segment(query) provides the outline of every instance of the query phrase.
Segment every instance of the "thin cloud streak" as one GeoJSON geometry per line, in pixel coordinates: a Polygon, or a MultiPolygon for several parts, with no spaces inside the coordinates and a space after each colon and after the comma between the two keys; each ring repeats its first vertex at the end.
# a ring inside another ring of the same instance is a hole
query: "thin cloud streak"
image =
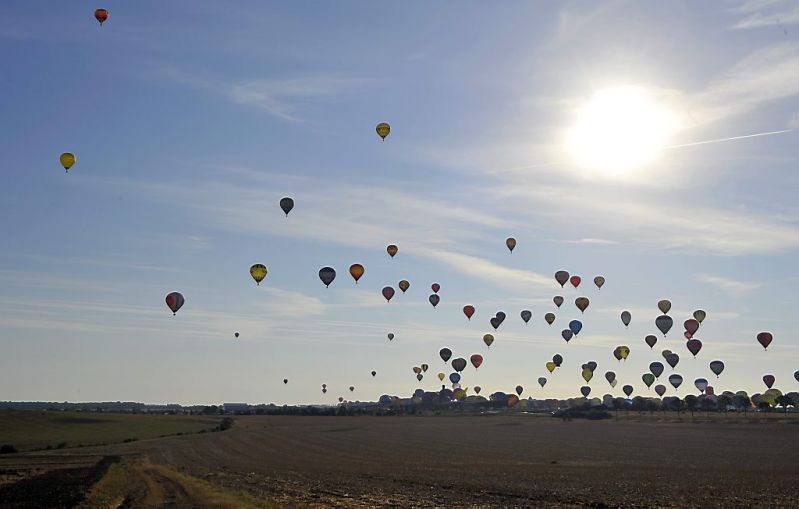
{"type": "Polygon", "coordinates": [[[706,274],[700,274],[695,276],[695,279],[700,282],[709,284],[714,286],[725,292],[738,297],[742,296],[760,287],[760,284],[752,282],[741,281],[716,275],[706,274]]]}

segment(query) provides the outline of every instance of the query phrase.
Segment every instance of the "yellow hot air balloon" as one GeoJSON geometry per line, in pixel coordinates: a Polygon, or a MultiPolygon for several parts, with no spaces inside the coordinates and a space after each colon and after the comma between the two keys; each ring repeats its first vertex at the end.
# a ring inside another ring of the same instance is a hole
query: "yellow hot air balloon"
{"type": "Polygon", "coordinates": [[[61,154],[59,159],[61,164],[67,172],[76,162],[76,158],[74,154],[67,152],[61,154]]]}
{"type": "Polygon", "coordinates": [[[438,375],[437,375],[440,381],[443,381],[446,375],[442,372],[439,372],[438,375]]]}
{"type": "Polygon", "coordinates": [[[593,375],[593,371],[589,368],[584,368],[582,371],[582,376],[586,382],[587,384],[592,379],[593,375]]]}
{"type": "Polygon", "coordinates": [[[551,373],[555,370],[557,366],[554,362],[550,361],[546,363],[546,367],[549,372],[551,373]]]}
{"type": "Polygon", "coordinates": [[[620,355],[623,360],[626,360],[630,352],[630,348],[626,346],[621,346],[617,347],[617,351],[618,350],[620,355]]]}
{"type": "Polygon", "coordinates": [[[250,269],[250,273],[253,278],[256,282],[258,286],[262,280],[266,277],[268,271],[266,266],[262,264],[254,264],[250,269]]]}
{"type": "Polygon", "coordinates": [[[379,136],[384,140],[389,134],[390,132],[390,126],[388,123],[382,122],[383,123],[379,123],[376,127],[376,131],[379,136]]]}
{"type": "Polygon", "coordinates": [[[486,346],[490,347],[491,345],[494,341],[494,336],[491,334],[486,334],[483,336],[483,340],[486,345],[486,346]]]}

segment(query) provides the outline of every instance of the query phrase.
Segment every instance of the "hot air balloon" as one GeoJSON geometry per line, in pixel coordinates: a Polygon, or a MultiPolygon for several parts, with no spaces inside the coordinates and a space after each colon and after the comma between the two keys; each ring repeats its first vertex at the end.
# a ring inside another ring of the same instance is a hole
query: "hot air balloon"
{"type": "Polygon", "coordinates": [[[454,384],[458,384],[461,379],[461,375],[458,373],[451,373],[449,376],[450,381],[454,384]]]}
{"type": "Polygon", "coordinates": [[[239,332],[234,332],[234,336],[235,338],[239,338],[240,335],[239,332]]]}
{"type": "Polygon", "coordinates": [[[428,299],[432,306],[435,308],[440,301],[440,297],[436,294],[431,294],[428,299]]]}
{"type": "Polygon", "coordinates": [[[586,297],[578,297],[575,301],[576,306],[583,314],[589,305],[589,299],[586,297]]]}
{"type": "Polygon", "coordinates": [[[349,271],[350,274],[353,278],[357,284],[359,279],[362,277],[365,271],[363,265],[357,263],[350,266],[349,271]]]}
{"type": "Polygon", "coordinates": [[[382,294],[385,299],[386,299],[388,303],[394,295],[395,291],[392,287],[388,286],[387,286],[382,289],[382,294]]]}
{"type": "Polygon", "coordinates": [[[374,371],[371,371],[372,378],[373,377],[377,376],[376,375],[376,371],[372,370],[374,371]]]}
{"type": "Polygon", "coordinates": [[[490,321],[490,323],[495,330],[497,330],[501,323],[500,319],[496,317],[492,317],[489,321],[490,321]]]}
{"type": "Polygon", "coordinates": [[[516,239],[511,237],[510,237],[506,239],[506,245],[511,253],[516,246],[516,239]]]}
{"type": "Polygon", "coordinates": [[[168,308],[172,311],[174,316],[177,312],[184,304],[185,300],[182,294],[178,292],[171,292],[166,296],[165,301],[168,308]]]}
{"type": "Polygon", "coordinates": [[[684,322],[684,324],[685,330],[691,334],[691,335],[695,334],[698,329],[700,325],[698,321],[694,319],[689,319],[684,322]]]}
{"type": "Polygon", "coordinates": [[[423,373],[426,373],[429,368],[429,365],[425,363],[424,363],[420,366],[423,373]]]}
{"type": "Polygon", "coordinates": [[[452,361],[451,364],[453,368],[454,369],[458,372],[462,372],[465,368],[467,364],[466,360],[462,358],[457,358],[452,361]]]}
{"type": "Polygon", "coordinates": [[[574,334],[575,335],[579,334],[582,328],[582,323],[577,320],[573,320],[569,322],[569,328],[574,334]]]}
{"type": "Polygon", "coordinates": [[[695,310],[693,313],[693,317],[701,324],[704,320],[706,317],[706,312],[703,310],[695,310]]]}
{"type": "Polygon", "coordinates": [[[326,388],[322,388],[322,393],[325,394],[326,394],[327,390],[326,388]]]}
{"type": "Polygon", "coordinates": [[[515,389],[515,393],[516,392],[518,396],[522,396],[521,395],[523,391],[523,387],[519,385],[517,385],[515,389]]]}
{"type": "Polygon", "coordinates": [[[594,361],[588,361],[590,362],[586,363],[586,367],[592,371],[593,372],[594,372],[597,366],[597,363],[594,361]]]}
{"type": "Polygon", "coordinates": [[[326,388],[326,384],[322,384],[322,388],[326,388]]]}
{"type": "Polygon", "coordinates": [[[694,383],[695,387],[702,393],[704,393],[706,388],[708,387],[708,382],[706,379],[702,378],[697,378],[694,383]]]}
{"type": "Polygon", "coordinates": [[[336,271],[331,267],[324,267],[319,270],[319,278],[325,285],[327,288],[333,282],[336,276],[336,271]]]}
{"type": "Polygon", "coordinates": [[[631,313],[628,311],[623,311],[621,314],[621,320],[625,327],[628,327],[631,321],[631,313]]]}
{"type": "Polygon", "coordinates": [[[546,368],[550,373],[554,372],[554,371],[556,368],[557,367],[555,363],[551,361],[550,361],[545,364],[546,368]]]}
{"type": "Polygon", "coordinates": [[[611,381],[610,384],[612,388],[615,388],[618,382],[618,379],[615,379],[611,381]]]}
{"type": "Polygon", "coordinates": [[[260,283],[266,276],[268,272],[267,267],[262,264],[253,264],[250,269],[250,273],[252,277],[259,286],[260,283]]]}
{"type": "Polygon", "coordinates": [[[107,10],[103,8],[99,8],[95,10],[94,15],[95,19],[99,22],[101,26],[108,18],[109,14],[107,10]]]}
{"type": "Polygon", "coordinates": [[[720,374],[724,371],[725,366],[723,362],[719,360],[715,360],[709,363],[711,364],[709,365],[710,369],[717,377],[718,378],[720,374]]]}
{"type": "Polygon", "coordinates": [[[663,373],[664,369],[664,367],[662,363],[656,361],[651,363],[650,362],[649,368],[651,373],[653,373],[656,378],[660,378],[658,377],[663,373]]]}
{"type": "Polygon", "coordinates": [[[405,293],[410,286],[410,283],[406,280],[403,280],[399,281],[398,286],[403,293],[405,293]]]}
{"type": "Polygon", "coordinates": [[[471,305],[467,305],[463,307],[463,312],[469,321],[474,314],[475,310],[474,306],[471,305]]]}
{"type": "Polygon", "coordinates": [[[698,339],[689,339],[686,344],[687,348],[694,358],[698,354],[702,347],[702,342],[698,339]]]}
{"type": "Polygon", "coordinates": [[[797,370],[794,374],[795,379],[798,381],[799,381],[799,370],[797,370]]]}
{"type": "Polygon", "coordinates": [[[658,316],[655,320],[655,324],[658,329],[662,332],[665,337],[668,332],[673,326],[673,320],[670,316],[663,314],[665,315],[658,316]]]}
{"type": "Polygon", "coordinates": [[[664,314],[668,314],[668,313],[672,306],[672,304],[669,300],[665,299],[661,299],[657,304],[658,309],[664,314]]]}
{"type": "Polygon", "coordinates": [[[569,280],[569,273],[566,271],[560,270],[562,271],[557,271],[555,274],[555,278],[557,282],[562,286],[560,287],[564,287],[565,283],[569,280]]]}
{"type": "Polygon", "coordinates": [[[666,388],[664,385],[660,384],[655,387],[655,392],[661,397],[665,394],[666,390],[666,388]]]}
{"type": "Polygon", "coordinates": [[[422,371],[421,367],[415,366],[412,369],[412,371],[416,374],[420,374],[422,371]]]}
{"type": "Polygon", "coordinates": [[[388,333],[387,336],[389,340],[389,341],[393,340],[395,336],[394,333],[388,333]]]}
{"type": "Polygon", "coordinates": [[[662,355],[665,360],[672,352],[671,350],[667,349],[666,349],[662,351],[662,355]]]}
{"type": "Polygon", "coordinates": [[[485,334],[483,337],[483,341],[486,345],[489,348],[494,341],[494,336],[491,334],[485,334]]]}
{"type": "Polygon", "coordinates": [[[506,403],[508,407],[512,407],[516,406],[519,402],[519,398],[516,394],[512,394],[507,396],[506,403]]]}
{"type": "Polygon", "coordinates": [[[577,275],[573,275],[569,280],[573,287],[576,288],[580,285],[581,281],[581,277],[577,275]]]}
{"type": "Polygon", "coordinates": [[[623,345],[616,348],[620,351],[619,352],[622,360],[626,360],[630,352],[630,350],[628,346],[623,345]]]}
{"type": "Polygon", "coordinates": [[[616,347],[613,352],[613,354],[616,359],[616,360],[620,361],[622,360],[622,356],[620,351],[618,347],[616,347]]]}
{"type": "Polygon", "coordinates": [[[497,319],[499,324],[501,324],[506,318],[506,314],[502,311],[498,311],[495,316],[497,319]]]}
{"type": "Polygon", "coordinates": [[[350,386],[349,388],[350,392],[354,392],[355,388],[354,386],[350,386]]]}
{"type": "Polygon", "coordinates": [[[591,387],[589,386],[582,386],[580,389],[581,394],[585,397],[587,398],[591,391],[591,387]]]}
{"type": "Polygon", "coordinates": [[[574,335],[572,331],[568,329],[563,329],[561,333],[561,334],[563,338],[567,343],[571,340],[574,335]]]}
{"type": "Polygon", "coordinates": [[[339,397],[338,399],[339,403],[341,403],[345,400],[344,399],[343,397],[339,397]]]}
{"type": "Polygon", "coordinates": [[[283,381],[284,384],[287,384],[288,383],[288,379],[284,378],[283,381]]]}
{"type": "Polygon", "coordinates": [[[65,152],[60,155],[59,160],[61,164],[64,168],[66,172],[75,164],[76,160],[75,155],[69,152],[65,152]]]}
{"type": "Polygon", "coordinates": [[[564,298],[561,296],[556,296],[552,298],[554,303],[559,309],[560,307],[564,301],[564,298]]]}
{"type": "Polygon", "coordinates": [[[437,375],[440,381],[443,381],[446,375],[442,372],[439,372],[438,375],[437,375]]]}
{"type": "Polygon", "coordinates": [[[655,380],[655,376],[651,373],[646,373],[642,375],[642,380],[648,388],[652,388],[651,387],[655,380]]]}
{"type": "Polygon", "coordinates": [[[610,383],[616,379],[616,374],[612,371],[608,371],[605,373],[605,377],[609,384],[610,383]]]}
{"type": "Polygon", "coordinates": [[[633,386],[629,385],[624,385],[622,389],[622,390],[627,397],[629,398],[633,391],[633,386]]]}
{"type": "Polygon", "coordinates": [[[601,289],[605,282],[605,278],[603,277],[604,276],[598,275],[593,280],[598,289],[601,289]]]}
{"type": "Polygon", "coordinates": [[[438,292],[440,289],[440,285],[437,283],[433,283],[431,286],[431,288],[434,293],[438,293],[438,292]]]}
{"type": "Polygon", "coordinates": [[[763,381],[769,390],[770,390],[775,382],[775,376],[770,374],[768,374],[763,376],[763,381]]]}
{"type": "Polygon", "coordinates": [[[387,252],[392,258],[396,255],[398,251],[398,247],[396,245],[392,244],[387,246],[386,250],[387,252]]]}
{"type": "Polygon", "coordinates": [[[679,361],[679,355],[675,353],[670,353],[665,358],[667,363],[673,368],[675,368],[679,361]]]}
{"type": "Polygon", "coordinates": [[[285,197],[280,200],[279,205],[281,209],[287,217],[289,213],[294,207],[294,200],[289,197],[285,197]]]}
{"type": "Polygon", "coordinates": [[[537,380],[542,389],[546,385],[547,381],[548,380],[544,377],[539,377],[538,380],[537,380]]]}
{"type": "Polygon", "coordinates": [[[673,374],[669,376],[669,383],[676,389],[678,389],[680,385],[681,385],[683,381],[683,377],[681,375],[677,374],[673,374]]]}
{"type": "Polygon", "coordinates": [[[561,366],[561,365],[563,361],[563,357],[559,354],[555,354],[552,360],[557,367],[561,366]]]}
{"type": "Polygon", "coordinates": [[[529,310],[522,310],[520,314],[520,315],[522,319],[525,323],[528,323],[532,317],[532,312],[529,310]]]}
{"type": "Polygon", "coordinates": [[[546,313],[544,317],[546,322],[551,326],[554,321],[555,321],[556,317],[554,313],[546,313]]]}
{"type": "Polygon", "coordinates": [[[476,370],[477,369],[479,368],[483,361],[483,357],[479,354],[474,354],[470,357],[470,361],[476,370]]]}
{"type": "Polygon", "coordinates": [[[764,348],[765,351],[773,339],[773,335],[769,332],[761,332],[757,334],[757,340],[764,348]]]}
{"type": "Polygon", "coordinates": [[[591,371],[587,366],[582,369],[582,376],[586,383],[590,382],[593,376],[593,371],[591,371]]]}
{"type": "Polygon", "coordinates": [[[652,349],[657,342],[657,337],[653,335],[647,335],[644,339],[647,345],[652,349]]]}
{"type": "Polygon", "coordinates": [[[439,354],[441,358],[445,363],[450,359],[452,355],[452,351],[448,348],[442,348],[439,353],[439,354]]]}
{"type": "Polygon", "coordinates": [[[376,130],[377,134],[381,137],[382,140],[386,140],[384,139],[389,135],[390,131],[390,126],[388,123],[382,122],[378,124],[377,123],[376,130]]]}

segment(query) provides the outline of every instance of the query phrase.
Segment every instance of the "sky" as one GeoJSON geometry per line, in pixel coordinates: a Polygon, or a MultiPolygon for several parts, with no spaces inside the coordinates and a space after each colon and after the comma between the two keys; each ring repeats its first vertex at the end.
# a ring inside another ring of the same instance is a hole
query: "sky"
{"type": "Polygon", "coordinates": [[[464,370],[462,386],[509,392],[518,384],[533,398],[579,396],[582,363],[597,361],[591,396],[621,395],[621,385],[632,384],[636,395],[654,395],[640,379],[665,348],[676,352],[684,385],[668,395],[695,393],[693,379],[704,376],[720,391],[763,392],[762,375],[772,373],[783,392],[799,390],[793,374],[799,367],[796,257],[799,250],[799,173],[799,6],[791,1],[667,2],[427,2],[379,3],[138,1],[108,1],[109,20],[101,27],[93,17],[95,2],[3,2],[0,6],[0,149],[3,155],[0,206],[0,400],[325,403],[441,389],[436,372],[450,373],[437,354],[447,346],[459,357],[483,354],[483,366],[464,370]],[[575,160],[565,141],[585,105],[598,91],[635,86],[674,116],[676,126],[655,159],[622,175],[603,172],[575,160]],[[708,312],[697,336],[705,346],[694,360],[685,347],[681,324],[697,308],[708,312]],[[675,326],[665,338],[653,326],[659,299],[671,299],[675,326]],[[561,289],[552,276],[560,269],[583,276],[581,287],[561,289]],[[187,302],[174,318],[163,302],[165,294],[180,290],[187,302]],[[584,330],[567,345],[559,334],[571,319],[582,319],[584,330]],[[386,303],[379,290],[408,279],[412,287],[386,303]],[[266,264],[270,274],[258,287],[248,273],[252,263],[266,264]],[[320,267],[333,266],[339,275],[328,289],[317,278],[320,267]],[[77,162],[67,175],[57,159],[63,151],[75,152],[77,162]],[[284,195],[295,198],[296,207],[286,218],[277,204],[284,195]],[[357,286],[346,271],[353,262],[367,268],[357,286]],[[629,359],[619,364],[611,353],[618,344],[631,347],[629,359]],[[566,360],[550,376],[544,365],[557,352],[566,360]],[[488,321],[500,309],[509,317],[495,333],[488,321]],[[763,330],[776,338],[766,352],[754,338],[763,330]],[[433,281],[442,285],[437,308],[427,303],[433,281]],[[727,365],[718,381],[707,366],[717,358],[727,365]],[[381,142],[374,125],[390,122],[390,137],[381,142]],[[580,295],[592,302],[583,316],[572,303],[580,295]],[[431,365],[423,381],[417,383],[412,366],[431,365]],[[614,370],[620,382],[613,391],[602,374],[614,370]],[[469,322],[460,310],[467,303],[478,310],[469,322]],[[481,338],[490,331],[497,337],[489,352],[481,338]],[[642,340],[650,333],[660,337],[653,351],[642,340]],[[608,281],[600,291],[590,283],[599,273],[608,281]],[[633,315],[628,329],[618,319],[624,309],[633,315]],[[393,260],[384,251],[391,242],[400,248],[393,260]],[[553,310],[558,318],[550,328],[542,317],[553,310]],[[510,235],[519,242],[511,254],[504,245],[510,235]],[[528,325],[518,315],[523,308],[534,314],[528,325]],[[551,301],[555,294],[566,298],[560,310],[551,301]]]}

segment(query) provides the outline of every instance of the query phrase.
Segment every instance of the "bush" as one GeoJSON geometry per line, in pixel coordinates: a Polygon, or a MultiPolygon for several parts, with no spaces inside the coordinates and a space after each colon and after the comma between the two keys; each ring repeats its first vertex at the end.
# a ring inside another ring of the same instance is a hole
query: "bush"
{"type": "Polygon", "coordinates": [[[602,407],[592,407],[589,405],[582,405],[584,406],[570,408],[559,410],[553,413],[553,417],[560,418],[565,420],[574,418],[578,419],[599,420],[611,418],[611,414],[602,407]]]}
{"type": "Polygon", "coordinates": [[[7,444],[3,444],[5,445],[0,446],[0,454],[9,454],[18,453],[18,451],[13,445],[7,444]]]}

